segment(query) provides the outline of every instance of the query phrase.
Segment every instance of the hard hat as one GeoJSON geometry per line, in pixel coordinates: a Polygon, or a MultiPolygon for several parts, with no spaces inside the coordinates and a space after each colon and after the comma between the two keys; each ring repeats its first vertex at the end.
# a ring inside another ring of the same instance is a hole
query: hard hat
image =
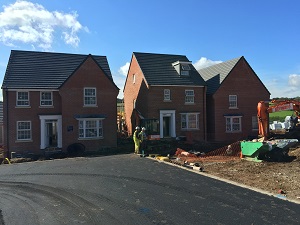
{"type": "Polygon", "coordinates": [[[138,125],[135,129],[137,130],[141,128],[139,127],[138,125]]]}
{"type": "Polygon", "coordinates": [[[142,127],[142,130],[146,130],[146,128],[144,127],[142,127]]]}

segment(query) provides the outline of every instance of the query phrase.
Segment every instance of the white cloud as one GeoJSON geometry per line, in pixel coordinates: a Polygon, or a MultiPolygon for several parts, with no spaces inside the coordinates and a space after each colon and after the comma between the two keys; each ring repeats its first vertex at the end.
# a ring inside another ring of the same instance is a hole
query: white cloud
{"type": "Polygon", "coordinates": [[[201,57],[200,59],[193,64],[196,69],[197,70],[210,66],[220,63],[222,63],[222,61],[213,61],[209,59],[208,59],[205,57],[201,57]]]}
{"type": "Polygon", "coordinates": [[[130,63],[129,62],[125,62],[127,63],[119,68],[121,69],[118,70],[119,73],[125,76],[127,76],[128,71],[130,63]]]}
{"type": "Polygon", "coordinates": [[[295,74],[291,74],[290,76],[289,74],[289,81],[288,79],[289,86],[294,87],[300,87],[300,75],[295,74]]]}
{"type": "Polygon", "coordinates": [[[66,13],[55,11],[51,12],[44,8],[42,5],[23,0],[17,0],[15,3],[3,6],[3,12],[0,12],[0,42],[8,46],[14,46],[14,43],[19,42],[29,44],[34,47],[37,46],[43,49],[47,49],[51,48],[56,30],[60,30],[62,33],[62,38],[66,44],[68,44],[77,47],[80,41],[77,33],[81,30],[88,32],[88,29],[80,24],[77,19],[78,15],[76,12],[66,13]]]}

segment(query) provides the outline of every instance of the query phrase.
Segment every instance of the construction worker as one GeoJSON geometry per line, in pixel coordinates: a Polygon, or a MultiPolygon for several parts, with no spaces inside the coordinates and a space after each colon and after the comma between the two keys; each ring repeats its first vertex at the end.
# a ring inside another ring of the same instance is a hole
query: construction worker
{"type": "Polygon", "coordinates": [[[145,132],[146,130],[146,128],[144,127],[142,127],[141,132],[139,134],[140,144],[141,142],[140,146],[141,152],[143,154],[145,154],[146,146],[147,137],[145,132]]]}
{"type": "Polygon", "coordinates": [[[135,152],[133,153],[138,154],[139,154],[140,142],[139,135],[140,131],[140,127],[137,126],[135,129],[135,131],[133,135],[133,139],[135,146],[135,152]]]}

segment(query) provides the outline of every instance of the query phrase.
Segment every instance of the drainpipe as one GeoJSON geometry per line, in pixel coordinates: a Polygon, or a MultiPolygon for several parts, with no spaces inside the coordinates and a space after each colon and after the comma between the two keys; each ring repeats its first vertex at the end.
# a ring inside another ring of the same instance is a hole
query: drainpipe
{"type": "Polygon", "coordinates": [[[9,100],[8,102],[8,91],[7,87],[4,87],[5,92],[6,108],[6,119],[5,117],[6,122],[5,120],[6,126],[6,145],[7,153],[6,157],[10,158],[9,149],[9,115],[8,110],[9,112],[8,107],[9,105],[8,104],[9,100]]]}
{"type": "Polygon", "coordinates": [[[207,122],[206,118],[207,112],[206,95],[206,91],[207,87],[205,86],[204,85],[203,92],[203,109],[205,109],[203,113],[204,115],[203,114],[204,132],[204,140],[207,141],[207,122]]]}

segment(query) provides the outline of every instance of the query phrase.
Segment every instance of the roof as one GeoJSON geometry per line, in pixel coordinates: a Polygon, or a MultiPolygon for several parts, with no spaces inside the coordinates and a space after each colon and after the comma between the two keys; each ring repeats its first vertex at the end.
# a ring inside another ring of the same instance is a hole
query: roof
{"type": "Polygon", "coordinates": [[[160,54],[150,53],[143,53],[135,52],[133,53],[136,58],[141,69],[148,84],[149,85],[180,85],[191,86],[193,85],[206,86],[206,84],[202,77],[199,74],[192,64],[190,64],[190,68],[191,68],[189,76],[180,76],[172,65],[172,63],[178,62],[186,62],[190,63],[187,57],[183,55],[160,54]]]}
{"type": "Polygon", "coordinates": [[[17,89],[58,89],[76,70],[86,59],[90,56],[94,59],[110,80],[113,80],[106,56],[95,56],[90,55],[44,52],[28,51],[12,50],[10,56],[5,75],[2,86],[2,88],[17,89]]]}
{"type": "Polygon", "coordinates": [[[198,70],[198,71],[203,78],[207,83],[208,87],[207,88],[207,94],[211,94],[215,93],[225,78],[227,77],[234,67],[242,57],[240,57],[221,63],[211,66],[198,70]]]}

